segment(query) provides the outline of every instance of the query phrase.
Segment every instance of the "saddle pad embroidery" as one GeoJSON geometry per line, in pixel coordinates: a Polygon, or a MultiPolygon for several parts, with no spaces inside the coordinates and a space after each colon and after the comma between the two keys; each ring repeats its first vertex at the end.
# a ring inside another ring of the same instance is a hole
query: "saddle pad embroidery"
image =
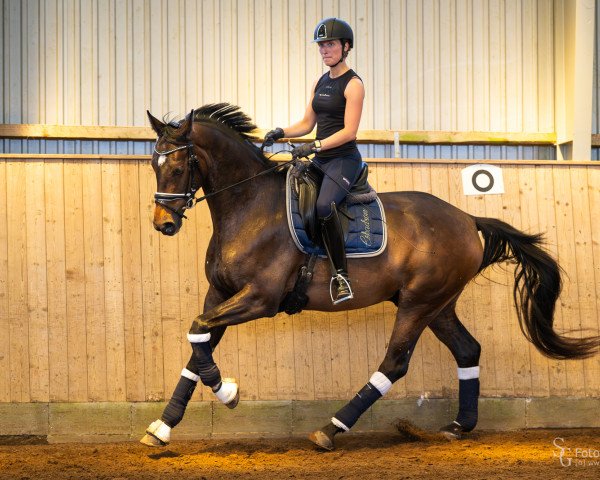
{"type": "MultiPolygon", "coordinates": [[[[353,220],[349,221],[348,231],[346,235],[346,253],[348,258],[360,258],[377,256],[384,251],[387,243],[387,227],[385,223],[385,213],[379,197],[367,204],[357,204],[347,206],[348,214],[353,220]]],[[[299,210],[299,199],[294,195],[292,186],[293,178],[290,174],[291,168],[287,172],[286,187],[286,200],[288,223],[292,238],[300,251],[309,255],[315,253],[322,257],[327,257],[324,249],[312,243],[305,230],[299,210]]]]}

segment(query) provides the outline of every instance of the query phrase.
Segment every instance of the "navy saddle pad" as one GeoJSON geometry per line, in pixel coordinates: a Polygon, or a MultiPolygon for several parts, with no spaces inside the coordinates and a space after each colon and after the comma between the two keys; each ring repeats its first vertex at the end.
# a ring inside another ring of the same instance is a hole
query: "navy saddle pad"
{"type": "MultiPolygon", "coordinates": [[[[374,201],[367,203],[348,204],[348,202],[343,202],[340,208],[351,218],[347,230],[345,228],[345,237],[346,253],[348,258],[374,257],[384,251],[387,243],[387,227],[385,223],[385,214],[380,200],[377,196],[374,201]]],[[[291,168],[287,172],[286,189],[286,200],[288,223],[291,235],[298,249],[309,256],[314,253],[326,258],[326,253],[323,248],[313,243],[305,230],[299,208],[299,200],[293,185],[294,177],[290,175],[291,168]]]]}

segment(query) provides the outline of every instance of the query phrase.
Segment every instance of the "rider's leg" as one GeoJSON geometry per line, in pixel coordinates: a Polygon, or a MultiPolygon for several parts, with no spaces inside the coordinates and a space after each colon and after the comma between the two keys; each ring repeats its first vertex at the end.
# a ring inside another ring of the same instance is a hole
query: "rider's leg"
{"type": "Polygon", "coordinates": [[[353,298],[353,295],[348,277],[343,231],[336,207],[343,201],[352,185],[360,173],[362,162],[359,154],[350,156],[333,159],[325,163],[315,161],[316,166],[323,171],[323,179],[316,205],[317,212],[320,222],[323,243],[331,263],[332,275],[337,284],[337,295],[333,300],[334,304],[353,298]]]}
{"type": "Polygon", "coordinates": [[[331,264],[332,276],[337,283],[337,293],[335,298],[333,298],[333,303],[336,304],[353,298],[353,294],[348,277],[344,238],[342,226],[340,221],[335,203],[331,202],[331,213],[326,217],[320,219],[321,223],[321,233],[324,246],[331,264]]]}

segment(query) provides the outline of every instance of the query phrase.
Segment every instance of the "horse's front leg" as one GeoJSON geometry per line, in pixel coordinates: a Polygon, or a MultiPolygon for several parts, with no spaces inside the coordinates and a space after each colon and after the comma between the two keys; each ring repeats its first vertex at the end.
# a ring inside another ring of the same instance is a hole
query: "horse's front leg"
{"type": "Polygon", "coordinates": [[[214,361],[210,344],[212,329],[218,329],[267,316],[274,316],[277,312],[277,306],[267,298],[276,298],[257,293],[255,288],[248,284],[241,291],[209,311],[201,315],[195,319],[188,335],[188,339],[192,345],[193,357],[199,378],[203,384],[211,388],[219,400],[230,408],[234,408],[237,404],[239,398],[237,382],[233,381],[223,381],[218,367],[214,361]]]}
{"type": "MultiPolygon", "coordinates": [[[[162,413],[161,418],[151,423],[141,441],[145,445],[154,447],[167,445],[170,441],[171,434],[171,430],[179,424],[183,417],[188,404],[195,390],[197,383],[200,379],[193,353],[186,367],[182,370],[181,375],[169,402],[162,413]]],[[[206,296],[204,304],[204,311],[207,312],[225,300],[227,296],[221,293],[211,286],[206,296]]],[[[212,329],[210,343],[211,350],[215,350],[225,331],[226,327],[225,326],[212,329]]]]}

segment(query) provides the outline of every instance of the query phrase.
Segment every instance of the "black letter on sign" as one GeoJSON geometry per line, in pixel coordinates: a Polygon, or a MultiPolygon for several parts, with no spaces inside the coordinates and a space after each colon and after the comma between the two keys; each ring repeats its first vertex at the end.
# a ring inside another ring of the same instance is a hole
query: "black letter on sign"
{"type": "Polygon", "coordinates": [[[486,192],[490,190],[494,185],[494,181],[493,177],[491,173],[485,170],[480,169],[475,172],[472,176],[472,183],[475,189],[481,192],[486,192]],[[483,187],[479,186],[476,180],[477,178],[480,174],[487,176],[489,180],[489,184],[487,186],[483,187]]]}

